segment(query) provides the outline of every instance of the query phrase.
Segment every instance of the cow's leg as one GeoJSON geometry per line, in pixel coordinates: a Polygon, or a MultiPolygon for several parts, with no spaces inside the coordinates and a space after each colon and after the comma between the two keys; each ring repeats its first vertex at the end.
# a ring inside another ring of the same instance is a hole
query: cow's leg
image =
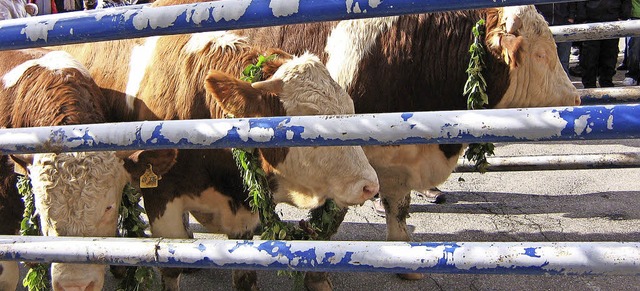
{"type": "MultiPolygon", "coordinates": [[[[237,290],[254,291],[259,290],[257,283],[257,272],[254,270],[232,270],[232,277],[233,287],[237,290]]],[[[229,239],[240,239],[249,240],[253,238],[253,232],[247,232],[240,235],[229,235],[229,239]]]]}
{"type": "Polygon", "coordinates": [[[19,280],[19,271],[18,262],[14,261],[0,261],[0,290],[5,290],[9,291],[16,290],[19,280]]]}
{"type": "MultiPolygon", "coordinates": [[[[306,272],[305,274],[304,283],[307,290],[316,291],[327,291],[332,290],[333,286],[329,277],[329,273],[325,272],[306,272]]],[[[320,234],[320,240],[329,240],[337,231],[339,226],[342,222],[347,214],[348,208],[343,208],[333,217],[334,225],[326,226],[322,224],[322,231],[327,231],[320,234]]],[[[327,202],[322,206],[311,211],[311,220],[316,224],[322,221],[322,217],[326,207],[334,207],[332,203],[327,202]]]]}
{"type": "MultiPolygon", "coordinates": [[[[409,213],[409,208],[411,200],[410,195],[410,191],[399,195],[395,194],[390,195],[382,192],[380,193],[386,214],[387,234],[387,241],[410,241],[411,238],[407,230],[406,220],[409,213]]],[[[424,278],[424,274],[418,273],[406,273],[397,275],[400,277],[407,280],[418,280],[424,278]]]]}
{"type": "MultiPolygon", "coordinates": [[[[179,199],[175,199],[168,203],[167,203],[164,212],[161,212],[156,209],[150,209],[147,206],[147,211],[152,217],[157,213],[163,213],[155,218],[150,218],[150,223],[152,235],[153,237],[176,238],[188,238],[189,234],[185,228],[183,218],[184,209],[182,201],[179,199]]],[[[172,291],[176,291],[180,290],[179,284],[180,280],[181,268],[161,268],[160,271],[162,275],[163,290],[172,291]]],[[[153,203],[144,203],[152,207],[153,203]]],[[[147,196],[145,196],[145,202],[147,201],[147,196]]]]}

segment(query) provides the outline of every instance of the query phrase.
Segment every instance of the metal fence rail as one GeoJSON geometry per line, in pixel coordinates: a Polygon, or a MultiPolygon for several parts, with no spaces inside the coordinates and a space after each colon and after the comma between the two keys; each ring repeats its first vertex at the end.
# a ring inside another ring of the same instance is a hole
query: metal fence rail
{"type": "Polygon", "coordinates": [[[156,239],[95,238],[0,236],[0,259],[39,262],[53,262],[98,263],[118,265],[146,265],[150,266],[249,269],[346,272],[390,272],[469,273],[473,274],[488,273],[591,275],[600,274],[640,275],[640,243],[612,242],[451,242],[419,242],[275,241],[198,240],[156,239]],[[71,241],[75,247],[68,248],[71,241]]]}
{"type": "Polygon", "coordinates": [[[618,21],[599,23],[577,24],[569,25],[549,26],[552,32],[556,41],[561,42],[604,39],[608,39],[635,36],[640,36],[640,20],[627,20],[623,21],[618,21]]]}
{"type": "Polygon", "coordinates": [[[153,8],[142,5],[76,12],[0,21],[0,50],[46,46],[142,37],[146,36],[175,34],[269,26],[309,22],[363,18],[462,9],[562,2],[568,2],[572,0],[512,0],[507,2],[488,0],[426,0],[420,1],[404,0],[366,1],[362,0],[344,1],[333,0],[313,1],[227,0],[153,8]]]}
{"type": "Polygon", "coordinates": [[[581,99],[583,105],[596,104],[630,103],[640,102],[640,86],[629,86],[625,87],[600,88],[586,89],[578,89],[581,99]]]}
{"type": "MultiPolygon", "coordinates": [[[[570,155],[532,156],[502,157],[495,157],[487,158],[489,165],[486,170],[490,172],[503,171],[531,171],[554,170],[598,169],[627,168],[636,168],[640,167],[640,153],[630,152],[624,153],[594,154],[570,155]]],[[[477,171],[472,163],[461,159],[458,163],[455,172],[473,172],[477,171]]]]}
{"type": "Polygon", "coordinates": [[[355,145],[378,145],[434,143],[511,142],[569,140],[624,139],[640,137],[640,104],[624,104],[612,106],[595,106],[459,111],[392,113],[334,116],[304,116],[234,119],[150,121],[104,124],[5,129],[0,129],[0,151],[5,154],[24,153],[145,149],[178,148],[277,147],[355,145]]]}

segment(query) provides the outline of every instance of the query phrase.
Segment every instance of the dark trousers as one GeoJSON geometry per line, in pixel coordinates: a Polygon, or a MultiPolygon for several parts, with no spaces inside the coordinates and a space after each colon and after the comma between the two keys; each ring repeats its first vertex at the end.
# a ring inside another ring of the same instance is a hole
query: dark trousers
{"type": "Polygon", "coordinates": [[[628,71],[625,75],[625,77],[630,77],[637,81],[640,77],[640,37],[631,37],[626,49],[627,53],[627,63],[628,71]]]}
{"type": "Polygon", "coordinates": [[[603,40],[583,41],[582,48],[580,54],[580,65],[583,69],[582,82],[585,88],[596,88],[596,80],[597,78],[601,88],[602,87],[613,87],[612,79],[616,72],[615,68],[617,61],[617,56],[619,51],[618,44],[620,39],[607,39],[603,40]]]}

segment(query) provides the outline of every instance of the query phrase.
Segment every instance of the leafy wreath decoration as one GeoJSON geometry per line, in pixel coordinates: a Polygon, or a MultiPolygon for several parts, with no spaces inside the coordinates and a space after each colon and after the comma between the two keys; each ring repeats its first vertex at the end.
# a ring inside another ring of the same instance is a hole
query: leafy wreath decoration
{"type": "MultiPolygon", "coordinates": [[[[485,36],[485,23],[484,19],[480,19],[475,25],[472,31],[474,40],[470,46],[469,52],[471,56],[467,70],[468,78],[465,84],[463,93],[467,98],[467,108],[470,110],[481,109],[489,103],[486,91],[487,86],[486,81],[482,74],[482,70],[485,68],[484,57],[486,53],[483,43],[485,36]]],[[[483,174],[487,171],[489,164],[486,157],[494,155],[494,143],[471,143],[468,147],[463,156],[469,161],[474,161],[476,170],[483,174]]]]}

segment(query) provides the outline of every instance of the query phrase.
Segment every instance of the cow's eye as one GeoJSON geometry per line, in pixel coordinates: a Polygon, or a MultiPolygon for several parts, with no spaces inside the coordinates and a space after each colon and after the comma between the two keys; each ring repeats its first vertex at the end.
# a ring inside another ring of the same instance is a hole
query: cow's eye
{"type": "Polygon", "coordinates": [[[110,205],[106,207],[105,212],[109,211],[115,207],[112,205],[110,205]]]}

